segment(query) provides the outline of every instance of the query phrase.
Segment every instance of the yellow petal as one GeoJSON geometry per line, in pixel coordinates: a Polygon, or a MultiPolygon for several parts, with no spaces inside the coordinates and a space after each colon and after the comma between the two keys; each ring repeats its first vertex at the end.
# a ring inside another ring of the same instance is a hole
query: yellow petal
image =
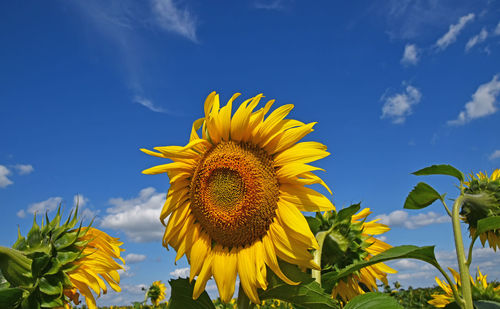
{"type": "Polygon", "coordinates": [[[212,268],[212,272],[218,288],[221,299],[224,303],[228,303],[231,299],[234,293],[237,270],[237,253],[235,248],[233,248],[230,253],[227,248],[223,249],[221,245],[216,245],[212,252],[213,257],[212,268]]]}
{"type": "Polygon", "coordinates": [[[326,211],[334,210],[335,208],[329,199],[315,190],[301,186],[286,184],[280,184],[280,199],[282,199],[292,203],[301,211],[307,211],[311,212],[326,211]]]}

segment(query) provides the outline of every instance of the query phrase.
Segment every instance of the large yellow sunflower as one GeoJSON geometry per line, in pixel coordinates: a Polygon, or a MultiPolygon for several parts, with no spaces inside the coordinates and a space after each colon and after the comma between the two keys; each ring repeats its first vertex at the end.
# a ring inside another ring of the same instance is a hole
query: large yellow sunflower
{"type": "MultiPolygon", "coordinates": [[[[339,281],[332,291],[332,297],[335,298],[338,296],[345,302],[346,302],[360,294],[364,294],[365,290],[359,285],[361,284],[367,289],[371,291],[378,291],[377,279],[388,285],[387,278],[387,273],[396,273],[397,271],[389,267],[383,263],[379,263],[365,267],[354,273],[339,281]]],[[[372,213],[369,208],[365,208],[356,214],[352,216],[351,221],[352,222],[351,229],[361,229],[361,238],[357,242],[364,253],[363,257],[366,261],[374,256],[387,250],[392,246],[372,236],[382,234],[390,230],[388,226],[377,222],[379,219],[366,222],[366,217],[372,213]]]]}
{"type": "MultiPolygon", "coordinates": [[[[500,216],[500,169],[495,169],[489,177],[487,173],[480,172],[475,175],[471,174],[468,180],[465,184],[466,188],[464,193],[485,197],[482,202],[465,202],[461,210],[461,214],[464,221],[468,224],[471,235],[474,235],[476,230],[478,221],[487,217],[496,216],[500,216]]],[[[500,229],[497,229],[482,233],[479,237],[484,248],[486,241],[488,241],[490,247],[496,251],[497,247],[500,247],[500,229]]]]}
{"type": "Polygon", "coordinates": [[[86,303],[89,309],[97,309],[96,302],[90,288],[100,297],[101,289],[104,295],[107,293],[106,281],[114,291],[121,292],[119,284],[120,278],[118,270],[124,268],[114,260],[118,259],[125,263],[120,253],[125,250],[119,247],[124,243],[95,228],[90,227],[82,229],[87,230],[85,234],[78,238],[78,242],[88,243],[82,246],[82,257],[76,260],[72,263],[75,269],[71,270],[67,274],[73,286],[64,290],[64,294],[75,304],[79,304],[79,291],[85,298],[86,303]]]}
{"type": "MultiPolygon", "coordinates": [[[[473,280],[472,275],[470,278],[472,285],[472,290],[473,300],[487,300],[500,301],[500,286],[494,287],[491,283],[489,286],[486,280],[487,276],[482,274],[478,267],[478,272],[476,276],[476,281],[473,280]]],[[[437,283],[446,294],[431,294],[432,298],[434,298],[427,302],[435,307],[442,308],[450,303],[455,301],[452,290],[451,286],[447,282],[443,281],[436,277],[435,279],[437,283]]],[[[448,268],[452,274],[455,282],[455,287],[460,291],[460,274],[453,269],[452,268],[448,268]]]]}
{"type": "Polygon", "coordinates": [[[163,246],[171,245],[177,252],[176,260],[185,254],[191,266],[190,279],[198,275],[192,298],[197,299],[204,289],[207,281],[214,276],[222,301],[229,302],[234,292],[237,273],[244,291],[253,303],[260,303],[256,288],[266,289],[266,265],[286,283],[295,284],[281,272],[276,258],[307,268],[318,268],[308,250],[317,248],[318,244],[307,223],[300,211],[321,211],[335,209],[327,197],[304,185],[321,184],[330,191],[324,182],[312,172],[321,169],[307,164],[330,155],[323,144],[315,142],[298,142],[313,130],[314,123],[305,124],[299,121],[285,118],[294,106],[290,104],[281,106],[266,116],[275,100],[268,101],[264,107],[254,111],[263,95],[258,95],[245,101],[232,113],[232,103],[240,94],[235,94],[224,107],[220,106],[219,95],[213,92],[207,97],[204,105],[205,117],[194,121],[189,142],[186,146],[154,147],[158,152],[142,149],[145,153],[158,157],[172,159],[173,163],[156,166],[142,172],[146,174],[168,173],[170,184],[167,199],[160,216],[162,222],[169,217],[163,239],[163,246]],[[201,138],[197,133],[201,127],[201,138]]]}

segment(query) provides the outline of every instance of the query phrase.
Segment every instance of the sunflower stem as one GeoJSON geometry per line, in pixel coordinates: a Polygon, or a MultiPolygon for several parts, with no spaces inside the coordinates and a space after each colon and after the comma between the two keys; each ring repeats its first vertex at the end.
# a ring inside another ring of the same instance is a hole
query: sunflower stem
{"type": "Polygon", "coordinates": [[[253,305],[248,297],[244,291],[242,287],[242,285],[240,281],[239,288],[237,302],[237,308],[240,309],[248,309],[253,308],[253,305]]]}
{"type": "Polygon", "coordinates": [[[314,261],[320,268],[319,270],[313,269],[312,272],[312,276],[315,280],[321,286],[321,264],[322,248],[327,234],[331,232],[331,228],[327,231],[323,231],[316,234],[316,239],[318,243],[318,249],[313,252],[313,259],[314,261]]]}
{"type": "Polygon", "coordinates": [[[470,244],[468,252],[467,261],[466,263],[469,268],[471,263],[472,259],[472,255],[473,249],[474,244],[478,237],[479,236],[475,233],[470,244]]]}
{"type": "Polygon", "coordinates": [[[466,262],[465,258],[465,254],[460,223],[459,214],[460,208],[463,202],[464,197],[462,193],[455,201],[453,205],[452,212],[452,223],[454,235],[457,258],[460,273],[461,281],[461,288],[462,294],[464,301],[464,309],[473,309],[472,294],[471,290],[469,268],[466,262]]]}
{"type": "Polygon", "coordinates": [[[450,210],[446,204],[446,201],[445,203],[444,198],[441,198],[440,200],[442,203],[446,211],[451,218],[452,216],[452,214],[450,210]]]}

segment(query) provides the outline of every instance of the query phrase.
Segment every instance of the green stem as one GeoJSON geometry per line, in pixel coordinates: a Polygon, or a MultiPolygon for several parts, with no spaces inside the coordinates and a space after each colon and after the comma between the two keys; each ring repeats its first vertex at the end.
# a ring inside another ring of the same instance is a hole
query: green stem
{"type": "Polygon", "coordinates": [[[312,278],[314,278],[316,282],[318,282],[321,287],[321,264],[322,249],[326,235],[330,233],[331,229],[327,231],[323,231],[316,234],[316,239],[318,243],[319,247],[318,249],[313,252],[313,259],[314,261],[320,268],[319,270],[313,269],[312,272],[312,278]]]}
{"type": "Polygon", "coordinates": [[[452,216],[452,214],[450,210],[446,204],[443,198],[440,199],[446,211],[451,218],[452,216]]]}
{"type": "Polygon", "coordinates": [[[237,308],[240,309],[246,309],[253,308],[253,305],[248,297],[244,291],[240,282],[238,294],[237,303],[237,308]]]}
{"type": "Polygon", "coordinates": [[[468,254],[467,262],[466,263],[469,268],[472,260],[472,253],[474,244],[478,237],[478,235],[474,235],[472,239],[471,243],[469,247],[468,254]]]}
{"type": "Polygon", "coordinates": [[[465,258],[465,254],[461,230],[459,215],[460,208],[462,204],[464,196],[460,195],[455,201],[453,206],[452,213],[452,223],[454,235],[457,258],[460,273],[461,281],[461,288],[463,297],[465,302],[464,307],[466,309],[473,309],[472,294],[470,279],[469,268],[466,262],[465,258]]]}

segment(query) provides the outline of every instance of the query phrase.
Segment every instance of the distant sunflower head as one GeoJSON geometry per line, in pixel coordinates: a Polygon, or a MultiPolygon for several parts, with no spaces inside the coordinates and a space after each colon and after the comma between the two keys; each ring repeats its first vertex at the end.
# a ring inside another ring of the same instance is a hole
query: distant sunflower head
{"type": "Polygon", "coordinates": [[[160,281],[154,281],[149,288],[147,292],[147,296],[151,301],[154,306],[158,306],[161,301],[165,299],[165,294],[166,288],[165,284],[160,281]]]}
{"type": "MultiPolygon", "coordinates": [[[[465,192],[468,197],[462,206],[461,213],[463,219],[469,226],[469,230],[473,236],[477,228],[477,222],[482,219],[495,216],[500,216],[500,169],[496,169],[490,176],[481,172],[475,175],[471,174],[467,182],[465,183],[466,187],[465,192]]],[[[500,247],[500,229],[492,230],[480,235],[479,236],[483,246],[484,246],[487,240],[490,247],[496,251],[497,247],[500,247]]]]}
{"type": "Polygon", "coordinates": [[[263,96],[258,95],[243,102],[232,112],[234,100],[241,94],[234,94],[226,105],[221,107],[218,94],[212,92],[206,99],[204,108],[205,116],[193,122],[189,143],[185,146],[166,146],[153,148],[158,152],[142,149],[145,153],[158,157],[169,159],[174,162],[146,169],[143,173],[148,174],[167,173],[170,179],[170,186],[160,218],[166,227],[162,245],[175,247],[178,259],[185,254],[191,264],[190,279],[198,276],[192,297],[197,298],[204,289],[207,281],[213,276],[217,284],[222,301],[229,302],[234,292],[235,279],[238,273],[244,291],[254,303],[259,303],[257,288],[266,288],[266,265],[286,282],[293,284],[281,271],[276,258],[308,268],[318,268],[308,250],[317,248],[317,243],[300,211],[318,211],[335,209],[329,199],[304,185],[320,184],[330,191],[324,182],[312,172],[321,169],[307,164],[330,155],[323,144],[315,142],[298,142],[313,130],[314,123],[305,124],[297,120],[285,119],[294,105],[284,105],[270,112],[274,100],[268,101],[261,109],[256,109],[263,96]],[[163,222],[169,216],[168,223],[163,222]]]}
{"type": "MultiPolygon", "coordinates": [[[[365,208],[356,214],[354,214],[359,208],[359,204],[342,210],[337,213],[333,212],[325,213],[322,218],[323,224],[322,230],[330,230],[329,236],[325,240],[322,257],[323,269],[330,269],[337,271],[347,266],[357,262],[368,260],[374,256],[392,247],[390,245],[374,237],[374,235],[379,235],[391,230],[387,225],[377,223],[378,219],[367,222],[366,219],[368,215],[372,213],[369,208],[365,208]]],[[[383,263],[378,263],[361,269],[346,277],[339,280],[334,286],[332,290],[332,297],[337,298],[344,302],[346,302],[358,295],[370,291],[377,291],[377,280],[381,281],[387,286],[387,273],[395,273],[396,271],[383,263]]]]}
{"type": "MultiPolygon", "coordinates": [[[[487,275],[482,274],[478,267],[475,282],[472,276],[470,278],[472,285],[472,296],[473,300],[489,300],[497,302],[500,301],[500,285],[488,284],[487,281],[487,275]]],[[[437,276],[435,279],[437,283],[446,294],[432,294],[432,299],[427,302],[435,307],[442,308],[446,307],[450,303],[455,301],[451,286],[445,281],[441,281],[437,276]]],[[[460,274],[451,268],[448,268],[452,274],[455,282],[454,284],[458,291],[461,291],[460,282],[460,274]]]]}
{"type": "Polygon", "coordinates": [[[15,282],[21,280],[22,286],[29,288],[27,303],[22,306],[33,307],[37,301],[43,307],[68,307],[72,301],[76,305],[80,303],[79,295],[84,295],[88,309],[97,309],[95,299],[91,291],[92,290],[100,297],[101,291],[106,294],[108,284],[116,291],[120,291],[119,283],[120,277],[117,270],[124,268],[116,260],[124,262],[120,255],[122,242],[95,228],[89,227],[74,227],[78,221],[77,211],[61,224],[60,208],[54,219],[50,221],[47,215],[45,220],[40,227],[36,221],[36,214],[33,225],[26,238],[20,234],[13,248],[23,254],[31,266],[31,275],[19,278],[7,276],[6,279],[10,282],[15,282]]]}

